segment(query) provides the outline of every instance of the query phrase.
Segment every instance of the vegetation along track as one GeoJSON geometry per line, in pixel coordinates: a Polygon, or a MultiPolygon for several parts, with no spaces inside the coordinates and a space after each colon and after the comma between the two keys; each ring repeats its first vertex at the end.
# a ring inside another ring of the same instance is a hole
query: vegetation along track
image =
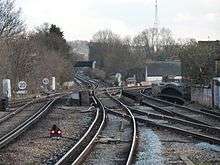
{"type": "Polygon", "coordinates": [[[96,106],[98,106],[95,119],[87,131],[77,143],[56,163],[56,165],[67,164],[80,164],[84,159],[85,161],[85,156],[89,153],[97,137],[102,129],[104,125],[106,116],[104,107],[103,106],[101,102],[95,97],[93,97],[94,103],[95,101],[96,106]]]}

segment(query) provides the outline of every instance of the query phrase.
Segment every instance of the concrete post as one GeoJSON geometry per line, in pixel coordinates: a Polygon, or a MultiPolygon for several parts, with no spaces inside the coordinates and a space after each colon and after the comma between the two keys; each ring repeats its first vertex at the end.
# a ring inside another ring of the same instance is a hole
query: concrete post
{"type": "Polygon", "coordinates": [[[119,73],[117,73],[116,76],[115,76],[118,83],[118,86],[121,86],[122,85],[122,81],[121,78],[122,80],[122,75],[119,73]]]}
{"type": "Polygon", "coordinates": [[[11,91],[11,83],[10,79],[4,79],[3,82],[3,96],[8,98],[10,101],[12,96],[11,91]]]}
{"type": "Polygon", "coordinates": [[[120,88],[122,85],[122,79],[121,81],[122,76],[123,75],[119,74],[118,81],[119,82],[118,85],[120,88]]]}
{"type": "Polygon", "coordinates": [[[213,81],[214,81],[213,85],[214,83],[213,90],[213,94],[214,98],[211,99],[213,99],[214,107],[219,108],[220,108],[220,78],[214,78],[213,81]]]}
{"type": "Polygon", "coordinates": [[[54,77],[52,77],[52,83],[51,88],[54,92],[56,89],[56,78],[54,77]]]}
{"type": "Polygon", "coordinates": [[[216,106],[215,105],[214,97],[215,97],[214,91],[215,83],[214,78],[212,81],[212,87],[211,85],[212,91],[212,107],[216,106]]]}
{"type": "Polygon", "coordinates": [[[95,69],[96,63],[96,62],[95,60],[92,64],[92,69],[95,69]]]}
{"type": "Polygon", "coordinates": [[[147,65],[145,68],[145,81],[148,81],[148,74],[147,65]]]}

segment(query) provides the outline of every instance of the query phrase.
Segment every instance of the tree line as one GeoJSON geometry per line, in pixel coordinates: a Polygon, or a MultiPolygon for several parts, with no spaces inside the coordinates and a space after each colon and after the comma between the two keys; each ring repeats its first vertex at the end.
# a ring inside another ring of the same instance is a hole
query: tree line
{"type": "Polygon", "coordinates": [[[202,45],[194,39],[181,39],[175,40],[173,35],[170,29],[162,28],[157,32],[157,36],[154,28],[150,28],[144,30],[132,38],[128,37],[123,38],[119,35],[114,33],[110,30],[102,30],[94,34],[89,46],[90,50],[90,55],[89,53],[90,60],[97,60],[97,66],[104,70],[107,74],[111,75],[112,73],[121,72],[124,76],[128,75],[129,71],[144,67],[148,62],[155,61],[173,61],[177,60],[182,62],[182,73],[183,79],[190,83],[197,84],[209,84],[211,80],[214,76],[215,60],[218,56],[212,46],[208,45],[202,45]]]}
{"type": "Polygon", "coordinates": [[[27,32],[24,22],[21,18],[21,10],[15,8],[15,2],[12,0],[0,0],[0,81],[7,78],[12,80],[13,90],[16,90],[16,84],[22,80],[28,82],[28,90],[32,93],[39,92],[42,78],[46,77],[51,78],[49,77],[55,76],[60,83],[61,83],[70,79],[71,75],[72,58],[70,52],[70,48],[68,45],[60,28],[53,24],[50,25],[46,23],[42,25],[32,32],[27,32]]]}

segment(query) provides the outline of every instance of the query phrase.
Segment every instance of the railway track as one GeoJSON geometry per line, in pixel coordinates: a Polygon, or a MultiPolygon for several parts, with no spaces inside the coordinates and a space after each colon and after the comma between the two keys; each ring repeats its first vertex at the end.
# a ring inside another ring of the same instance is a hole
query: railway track
{"type": "Polygon", "coordinates": [[[17,137],[23,133],[42,117],[45,113],[46,114],[50,107],[54,104],[57,99],[53,99],[53,100],[48,101],[45,103],[41,103],[36,105],[32,105],[32,107],[31,108],[25,107],[26,111],[23,110],[16,114],[17,115],[23,118],[22,119],[21,121],[20,117],[18,120],[13,117],[14,118],[9,118],[4,120],[1,124],[0,127],[1,131],[0,140],[0,148],[4,147],[5,146],[12,141],[17,137]]]}
{"type": "Polygon", "coordinates": [[[196,109],[192,108],[182,105],[177,104],[163,100],[155,98],[151,96],[149,96],[143,93],[141,93],[144,97],[149,99],[154,100],[161,103],[162,104],[166,104],[170,106],[174,106],[174,107],[182,109],[190,112],[199,113],[203,115],[205,115],[211,118],[213,118],[219,120],[220,120],[220,114],[219,112],[215,112],[210,110],[202,109],[196,109]]]}
{"type": "Polygon", "coordinates": [[[133,133],[132,138],[132,142],[130,148],[130,149],[127,160],[126,165],[128,165],[132,163],[135,152],[135,148],[137,144],[137,128],[136,121],[135,117],[130,109],[118,99],[114,97],[108,92],[107,91],[107,95],[119,105],[120,105],[120,106],[125,113],[125,114],[122,115],[126,115],[130,117],[132,119],[130,120],[132,127],[133,133]]]}
{"type": "Polygon", "coordinates": [[[167,115],[172,117],[176,117],[196,123],[210,126],[220,128],[220,120],[219,116],[209,113],[200,111],[195,109],[190,108],[172,103],[155,98],[142,94],[134,92],[129,91],[123,91],[123,94],[128,97],[129,97],[138,101],[142,104],[152,108],[156,111],[164,115],[167,115]]]}
{"type": "MultiPolygon", "coordinates": [[[[146,104],[148,103],[146,102],[152,100],[158,102],[159,102],[164,105],[167,104],[168,106],[168,111],[169,111],[175,115],[192,121],[193,122],[195,122],[212,126],[220,128],[220,117],[216,115],[211,113],[205,112],[195,109],[194,109],[184,106],[179,105],[165,101],[151,97],[144,95],[143,94],[144,98],[143,103],[146,104]],[[146,98],[147,100],[147,101],[145,100],[146,98]]],[[[161,106],[156,106],[156,108],[159,107],[161,106]]]]}
{"type": "Polygon", "coordinates": [[[64,93],[52,93],[48,95],[43,95],[39,97],[34,96],[36,97],[34,97],[21,99],[14,100],[9,102],[9,108],[15,108],[23,106],[26,104],[28,104],[30,102],[39,102],[46,99],[53,98],[64,94],[67,92],[62,92],[64,93]]]}
{"type": "Polygon", "coordinates": [[[96,115],[95,119],[87,131],[77,143],[56,163],[56,165],[67,164],[78,164],[84,160],[87,154],[89,154],[91,149],[94,144],[96,139],[103,127],[105,122],[106,115],[105,110],[101,102],[95,97],[93,97],[93,99],[97,106],[99,106],[99,108],[97,108],[96,115]]]}
{"type": "Polygon", "coordinates": [[[16,108],[12,110],[9,110],[6,114],[1,117],[0,118],[0,124],[9,119],[12,118],[12,117],[17,115],[21,112],[26,108],[29,106],[36,104],[42,103],[46,101],[50,100],[56,97],[61,96],[67,93],[56,93],[54,94],[53,94],[46,96],[38,98],[26,99],[22,99],[18,100],[18,103],[17,105],[16,103],[17,101],[13,102],[13,105],[18,108],[16,108]]]}
{"type": "MultiPolygon", "coordinates": [[[[99,97],[102,103],[105,107],[107,113],[126,119],[130,122],[131,121],[135,122],[142,123],[141,126],[146,126],[149,128],[155,128],[155,130],[162,130],[166,132],[169,131],[173,134],[180,135],[184,138],[188,139],[189,145],[190,147],[190,143],[195,144],[202,142],[208,142],[212,144],[220,144],[220,127],[218,126],[219,122],[219,114],[214,112],[210,112],[206,110],[199,110],[190,108],[183,106],[178,105],[165,101],[157,99],[151,98],[142,94],[135,94],[130,97],[137,101],[142,103],[148,107],[146,111],[137,107],[129,106],[125,105],[128,104],[121,99],[114,97],[109,94],[105,96],[105,89],[99,89],[95,92],[100,93],[99,97]],[[109,98],[108,97],[120,106],[120,107],[113,104],[114,103],[108,103],[111,105],[106,105],[104,100],[109,98]],[[152,109],[149,111],[147,110],[152,109]]],[[[134,139],[134,131],[133,133],[131,147],[130,146],[129,155],[126,164],[135,163],[133,158],[134,156],[134,149],[136,145],[136,140],[137,132],[134,139]]],[[[177,159],[184,164],[189,160],[184,156],[177,159]]],[[[117,93],[122,88],[111,88],[108,92],[117,93]]],[[[105,152],[104,149],[100,151],[105,152]]],[[[169,141],[165,143],[170,143],[169,141]]]]}
{"type": "MultiPolygon", "coordinates": [[[[133,115],[127,106],[126,106],[121,102],[110,94],[104,89],[105,90],[98,91],[98,93],[102,93],[103,96],[103,92],[106,93],[106,97],[109,98],[114,101],[116,105],[122,107],[124,113],[130,116],[131,118],[130,122],[132,126],[132,138],[131,142],[127,156],[126,161],[125,161],[127,165],[132,164],[133,159],[135,151],[135,147],[137,144],[137,139],[136,141],[137,135],[137,128],[135,119],[133,115]]],[[[89,80],[85,80],[85,79],[81,77],[77,77],[79,81],[80,81],[84,84],[85,84],[90,87],[91,87],[92,85],[93,89],[97,89],[99,87],[97,83],[98,82],[96,82],[89,80]]],[[[103,97],[100,99],[98,95],[95,100],[96,104],[99,105],[99,109],[103,109],[103,110],[107,107],[104,107],[104,103],[102,101],[103,97]]],[[[74,158],[77,160],[81,160],[83,158],[74,158]]],[[[70,156],[72,151],[73,152],[74,149],[73,148],[70,152],[69,150],[70,156]]],[[[73,164],[77,163],[78,162],[74,162],[73,164]]],[[[60,162],[56,163],[59,164],[59,163],[60,162]]],[[[65,159],[64,157],[63,160],[65,159]]],[[[114,88],[113,90],[115,90],[114,88]]],[[[74,148],[76,148],[75,146],[74,148]]],[[[85,152],[87,152],[86,150],[85,152]]],[[[67,157],[69,157],[68,155],[67,157]]],[[[80,141],[79,142],[80,144],[80,141]]]]}
{"type": "MultiPolygon", "coordinates": [[[[220,144],[220,129],[217,127],[209,126],[204,124],[198,123],[197,123],[183,119],[172,116],[155,113],[151,112],[151,108],[146,108],[146,110],[138,108],[130,107],[129,107],[133,113],[134,113],[137,120],[138,121],[146,124],[150,126],[164,128],[162,129],[167,129],[178,132],[179,133],[194,137],[201,140],[209,142],[215,144],[220,144]]],[[[119,114],[117,115],[121,115],[123,114],[119,114]]]]}
{"type": "Polygon", "coordinates": [[[26,108],[29,106],[38,104],[42,103],[50,99],[51,98],[41,98],[37,99],[34,99],[33,101],[33,99],[29,101],[26,101],[20,104],[22,105],[16,109],[12,111],[10,111],[5,115],[0,118],[0,124],[9,119],[12,118],[12,117],[17,115],[21,112],[26,108]]]}

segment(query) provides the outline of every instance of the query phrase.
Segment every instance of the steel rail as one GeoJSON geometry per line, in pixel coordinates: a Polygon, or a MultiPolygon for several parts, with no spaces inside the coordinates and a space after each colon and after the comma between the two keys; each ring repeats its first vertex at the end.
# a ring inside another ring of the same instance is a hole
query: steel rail
{"type": "Polygon", "coordinates": [[[4,147],[5,146],[10,142],[20,135],[31,126],[45,114],[54,103],[57,99],[57,98],[50,101],[49,101],[33,115],[24,122],[8,133],[2,137],[0,139],[0,148],[4,147]]]}
{"type": "MultiPolygon", "coordinates": [[[[207,123],[191,117],[181,113],[174,111],[176,112],[169,110],[168,110],[162,107],[152,104],[148,102],[142,98],[140,98],[145,96],[141,95],[143,96],[138,96],[134,94],[129,92],[124,92],[123,90],[123,95],[128,96],[126,97],[131,97],[131,98],[139,101],[143,104],[148,106],[154,109],[154,110],[166,115],[172,116],[172,117],[176,116],[180,118],[182,118],[189,121],[200,124],[211,126],[211,125],[207,123]]],[[[157,101],[160,99],[149,98],[151,100],[156,101],[161,103],[161,101],[157,101]]],[[[162,103],[167,104],[172,106],[173,105],[169,104],[171,102],[167,102],[162,100],[162,103]]],[[[148,96],[146,97],[148,100],[148,96]]],[[[191,111],[190,111],[191,113],[193,112],[191,111]]]]}
{"type": "Polygon", "coordinates": [[[5,121],[17,114],[21,112],[21,111],[27,107],[32,104],[43,102],[48,101],[47,99],[52,99],[50,98],[56,97],[65,93],[55,93],[57,94],[50,95],[48,96],[35,99],[32,99],[32,100],[28,102],[24,102],[22,106],[12,111],[11,111],[7,114],[0,118],[0,124],[5,121]]]}
{"type": "Polygon", "coordinates": [[[158,106],[151,104],[144,100],[144,101],[141,102],[141,103],[146,105],[154,109],[155,110],[160,112],[164,114],[169,114],[166,112],[168,112],[173,115],[169,115],[173,117],[176,116],[192,122],[201,124],[210,126],[210,125],[206,123],[201,121],[188,116],[177,112],[170,111],[158,106]]]}
{"type": "Polygon", "coordinates": [[[98,105],[99,103],[100,108],[98,108],[96,112],[96,116],[93,122],[87,131],[77,143],[54,165],[58,165],[73,164],[75,164],[73,165],[79,164],[83,161],[85,157],[89,152],[95,141],[97,137],[101,131],[104,125],[106,116],[105,111],[105,110],[102,104],[97,98],[93,97],[94,103],[95,101],[98,105]],[[83,144],[86,143],[86,146],[83,144]],[[98,126],[97,128],[95,127],[98,126]],[[82,147],[83,145],[83,149],[82,147]],[[73,158],[74,157],[76,158],[73,158]]]}
{"type": "Polygon", "coordinates": [[[6,115],[0,118],[0,124],[8,119],[22,111],[22,110],[34,102],[32,101],[31,101],[27,103],[21,107],[20,107],[14,111],[9,113],[9,114],[6,115]]]}
{"type": "Polygon", "coordinates": [[[213,112],[203,111],[187,107],[188,106],[183,106],[173,103],[166,101],[156,98],[151,97],[146,95],[142,93],[139,93],[146,98],[157,101],[163,103],[170,105],[175,107],[184,109],[190,112],[200,113],[201,114],[206,115],[213,118],[220,120],[220,118],[219,113],[216,113],[216,114],[213,112]]]}
{"type": "Polygon", "coordinates": [[[136,121],[134,116],[128,107],[119,100],[115,98],[107,91],[107,93],[109,96],[111,98],[116,102],[120,104],[121,106],[125,108],[128,113],[130,118],[132,119],[133,131],[132,143],[130,149],[129,155],[127,159],[126,165],[131,165],[132,163],[135,151],[135,148],[137,144],[137,130],[136,121]]]}
{"type": "MultiPolygon", "coordinates": [[[[186,130],[176,127],[172,126],[168,126],[163,124],[160,124],[148,119],[146,119],[139,117],[135,117],[136,121],[147,124],[150,126],[152,126],[157,128],[161,128],[166,130],[166,129],[181,133],[181,134],[185,135],[189,135],[200,140],[203,140],[213,144],[218,144],[219,146],[220,142],[220,139],[218,138],[213,137],[201,134],[186,130]]],[[[121,113],[113,111],[107,108],[106,108],[108,113],[110,113],[117,116],[123,117],[128,120],[132,119],[131,118],[129,115],[125,115],[121,113]]]]}
{"type": "Polygon", "coordinates": [[[147,116],[154,119],[158,119],[165,120],[163,119],[170,121],[183,124],[185,125],[192,126],[197,128],[202,129],[205,131],[209,131],[213,133],[214,132],[218,135],[220,136],[220,129],[218,128],[205,125],[196,123],[181,119],[177,118],[164,115],[157,114],[146,112],[142,112],[144,111],[131,107],[129,107],[130,110],[136,114],[147,116]]]}

